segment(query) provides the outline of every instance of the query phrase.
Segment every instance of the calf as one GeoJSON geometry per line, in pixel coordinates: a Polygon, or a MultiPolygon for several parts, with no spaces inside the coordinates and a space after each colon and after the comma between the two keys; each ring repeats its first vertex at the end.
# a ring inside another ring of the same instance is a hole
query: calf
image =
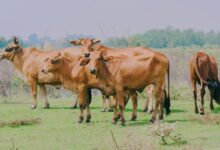
{"type": "Polygon", "coordinates": [[[213,99],[217,102],[216,103],[220,104],[220,85],[218,77],[218,71],[217,64],[215,58],[210,56],[205,53],[201,52],[196,52],[198,53],[194,54],[190,62],[190,78],[192,86],[194,96],[194,100],[195,110],[194,108],[195,113],[199,113],[197,105],[197,89],[196,85],[197,83],[201,85],[200,96],[201,96],[200,103],[200,114],[203,115],[204,115],[204,103],[205,87],[207,86],[210,92],[210,109],[213,110],[214,110],[213,99]]]}

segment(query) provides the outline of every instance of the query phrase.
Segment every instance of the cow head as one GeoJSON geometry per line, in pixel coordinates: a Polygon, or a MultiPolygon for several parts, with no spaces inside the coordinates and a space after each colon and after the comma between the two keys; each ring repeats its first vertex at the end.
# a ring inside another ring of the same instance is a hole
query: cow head
{"type": "Polygon", "coordinates": [[[214,99],[216,103],[220,104],[220,83],[218,82],[208,82],[207,84],[209,89],[211,90],[212,94],[212,98],[214,99]]]}
{"type": "Polygon", "coordinates": [[[90,56],[90,52],[93,51],[93,46],[101,41],[99,40],[87,38],[81,38],[83,39],[75,40],[74,40],[70,42],[71,44],[79,46],[79,45],[82,46],[82,52],[84,56],[84,57],[88,57],[90,56]]]}
{"type": "Polygon", "coordinates": [[[19,53],[19,52],[21,49],[18,38],[15,36],[14,38],[13,36],[12,42],[9,43],[7,47],[6,47],[4,52],[0,54],[0,60],[3,59],[7,59],[13,61],[16,54],[19,53]]]}
{"type": "Polygon", "coordinates": [[[50,72],[54,72],[55,71],[60,67],[61,67],[62,63],[61,64],[62,60],[62,57],[60,52],[58,52],[54,54],[44,60],[43,66],[41,71],[46,74],[50,72]]]}
{"type": "Polygon", "coordinates": [[[104,59],[103,52],[101,51],[93,51],[95,52],[91,53],[91,57],[89,58],[84,58],[84,62],[85,62],[85,59],[89,59],[90,60],[86,62],[88,63],[85,63],[82,65],[80,66],[87,65],[88,70],[89,68],[90,73],[97,76],[102,71],[103,74],[103,70],[105,67],[107,60],[104,59]]]}

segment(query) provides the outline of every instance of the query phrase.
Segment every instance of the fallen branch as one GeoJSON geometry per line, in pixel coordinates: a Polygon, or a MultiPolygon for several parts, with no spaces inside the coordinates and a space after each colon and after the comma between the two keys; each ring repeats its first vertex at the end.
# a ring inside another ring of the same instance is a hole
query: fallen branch
{"type": "Polygon", "coordinates": [[[112,131],[111,132],[112,138],[117,149],[117,150],[121,150],[120,149],[116,141],[112,131]]]}

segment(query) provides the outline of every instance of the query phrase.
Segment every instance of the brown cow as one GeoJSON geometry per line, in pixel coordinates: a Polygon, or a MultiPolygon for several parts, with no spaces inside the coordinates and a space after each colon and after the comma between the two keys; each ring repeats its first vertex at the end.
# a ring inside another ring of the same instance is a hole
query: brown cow
{"type": "MultiPolygon", "coordinates": [[[[127,51],[127,55],[121,55],[111,56],[115,54],[109,55],[111,50],[107,50],[102,47],[104,46],[99,46],[100,49],[97,49],[90,53],[91,56],[89,64],[87,60],[87,62],[91,73],[95,75],[101,82],[103,82],[112,87],[116,90],[117,100],[119,103],[121,119],[123,125],[125,121],[124,116],[124,102],[123,98],[125,93],[125,90],[129,90],[130,94],[137,96],[136,91],[142,92],[147,85],[153,84],[155,88],[156,103],[155,104],[155,110],[153,113],[151,121],[153,122],[156,118],[157,111],[160,104],[160,114],[159,118],[163,120],[163,106],[166,108],[167,113],[171,112],[170,111],[169,107],[169,87],[168,90],[168,94],[165,100],[165,106],[163,104],[162,95],[162,89],[164,84],[166,73],[168,73],[168,88],[169,86],[169,62],[166,56],[160,53],[146,50],[142,48],[137,48],[129,49],[127,51]],[[143,52],[140,56],[139,54],[140,49],[143,51],[147,51],[145,55],[143,52]],[[132,55],[134,57],[129,57],[132,55]]],[[[117,108],[114,108],[115,114],[113,119],[116,123],[118,117],[117,108]]],[[[136,104],[133,105],[137,105],[137,99],[135,100],[136,104]]]]}
{"type": "MultiPolygon", "coordinates": [[[[87,111],[87,117],[86,122],[90,122],[91,116],[89,107],[90,101],[87,101],[90,99],[86,99],[86,90],[89,89],[99,89],[105,95],[110,96],[114,96],[115,94],[115,89],[109,85],[104,82],[102,82],[95,77],[95,76],[91,74],[87,66],[82,66],[85,65],[89,59],[85,59],[81,56],[79,55],[68,57],[62,56],[58,51],[56,54],[49,56],[46,60],[45,58],[44,64],[42,70],[42,72],[46,73],[46,74],[50,72],[57,74],[59,74],[62,84],[65,89],[73,91],[79,94],[79,104],[80,108],[79,123],[83,122],[84,116],[83,111],[85,107],[87,111]]],[[[126,92],[125,98],[125,102],[127,102],[128,96],[126,92]]],[[[133,114],[132,116],[132,120],[135,120],[135,118],[133,114]]],[[[114,102],[115,104],[115,99],[114,102]]]]}
{"type": "Polygon", "coordinates": [[[213,99],[217,102],[216,103],[220,104],[220,85],[218,77],[218,70],[216,61],[214,57],[209,56],[206,54],[202,52],[197,52],[192,58],[190,62],[190,78],[193,90],[194,98],[195,109],[195,113],[199,113],[197,105],[197,90],[196,85],[198,82],[201,86],[200,94],[201,98],[200,105],[200,114],[203,115],[204,115],[204,103],[205,87],[207,86],[210,92],[210,109],[213,110],[214,110],[213,99]]]}
{"type": "MultiPolygon", "coordinates": [[[[47,57],[55,52],[51,51],[47,52],[40,51],[34,48],[22,48],[19,43],[18,38],[14,37],[12,42],[8,45],[4,53],[3,51],[0,55],[0,60],[2,59],[6,59],[12,62],[15,67],[17,74],[25,80],[25,81],[31,88],[33,99],[32,103],[32,107],[34,110],[37,106],[37,85],[40,85],[39,86],[42,91],[45,101],[45,108],[49,108],[49,103],[47,97],[46,91],[45,84],[56,85],[60,85],[61,83],[58,74],[52,74],[52,73],[45,75],[45,74],[41,72],[41,68],[42,64],[47,57]]],[[[62,54],[66,56],[70,56],[74,54],[76,54],[80,55],[81,53],[80,49],[74,48],[67,48],[62,50],[62,54]]]]}

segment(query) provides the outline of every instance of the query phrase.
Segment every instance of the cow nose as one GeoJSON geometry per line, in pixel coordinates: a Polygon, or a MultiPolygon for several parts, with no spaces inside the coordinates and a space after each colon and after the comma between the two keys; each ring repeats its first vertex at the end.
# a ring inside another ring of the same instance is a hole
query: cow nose
{"type": "Polygon", "coordinates": [[[41,72],[44,73],[45,71],[46,70],[42,69],[41,72]]]}
{"type": "Polygon", "coordinates": [[[85,57],[89,57],[91,55],[89,54],[91,53],[88,52],[84,53],[84,55],[85,57]]]}
{"type": "Polygon", "coordinates": [[[92,69],[90,69],[90,73],[92,74],[96,74],[96,69],[94,68],[92,69]]]}

